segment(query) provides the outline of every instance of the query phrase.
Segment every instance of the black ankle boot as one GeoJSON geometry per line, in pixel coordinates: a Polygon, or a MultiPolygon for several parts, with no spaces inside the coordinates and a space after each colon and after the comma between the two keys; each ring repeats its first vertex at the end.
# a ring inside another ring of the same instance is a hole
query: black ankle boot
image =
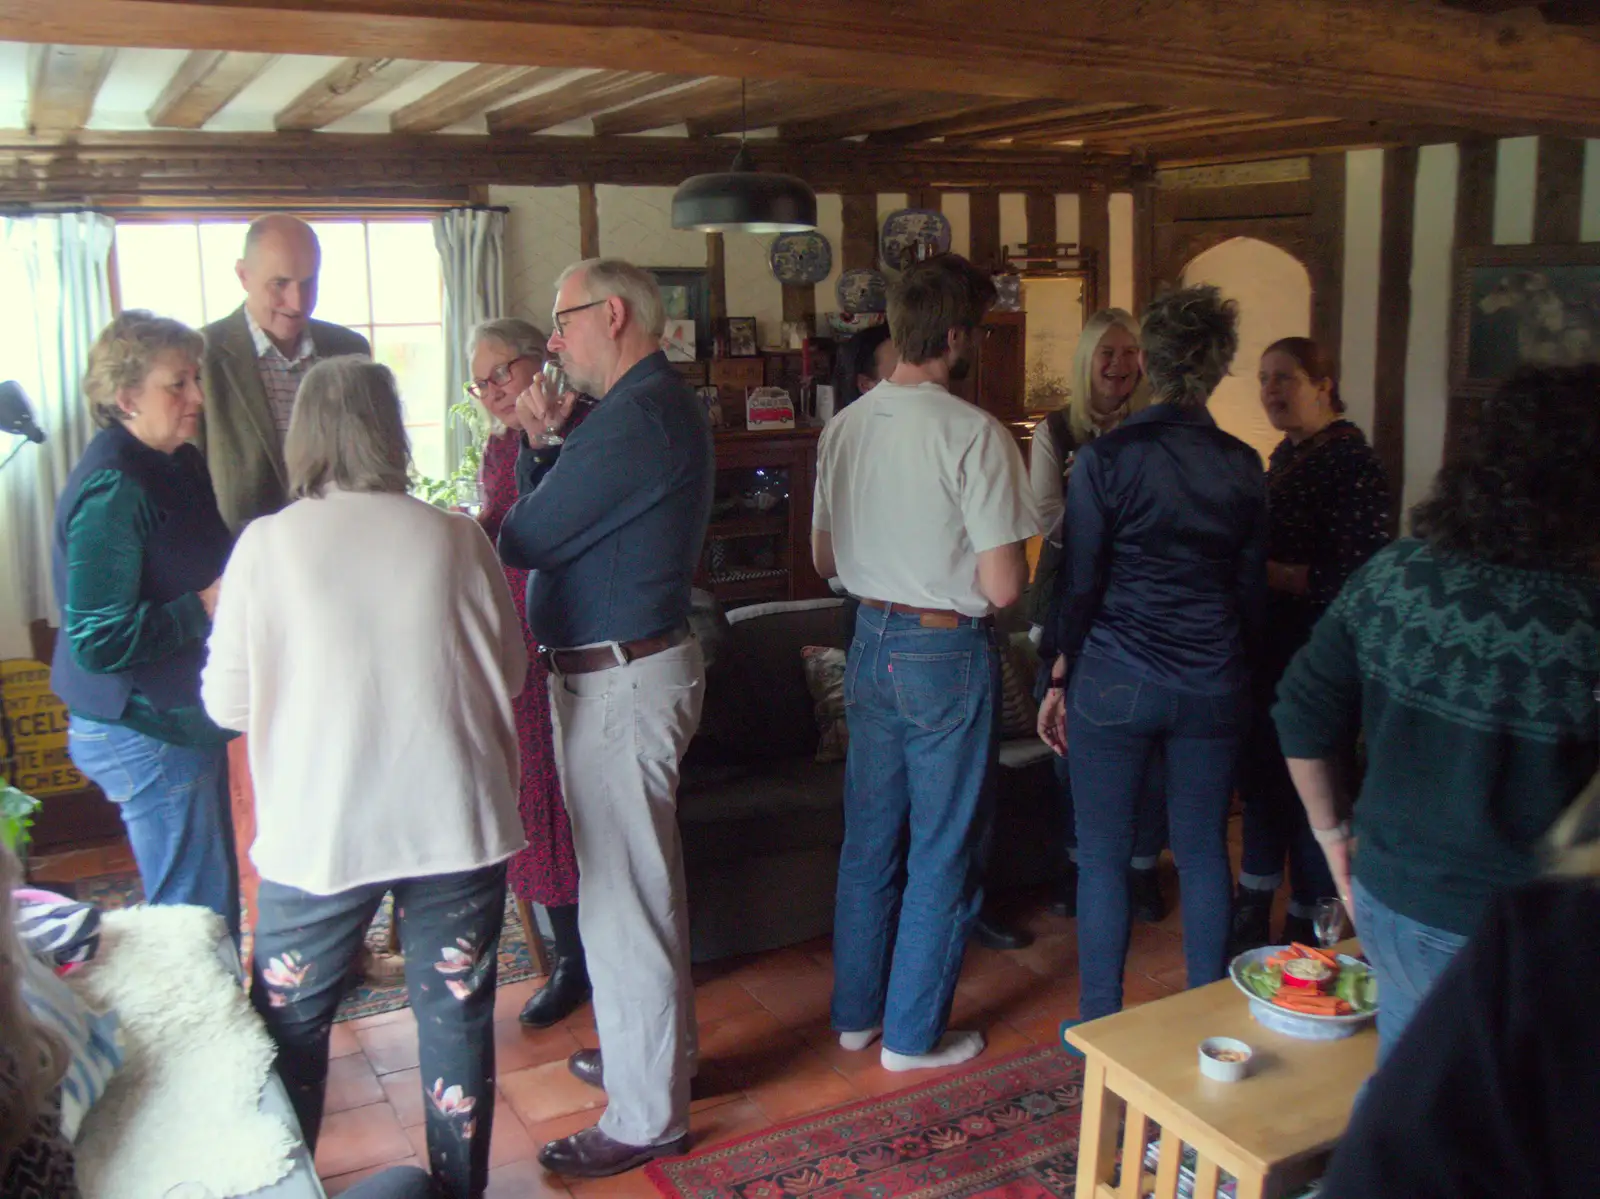
{"type": "Polygon", "coordinates": [[[544,1028],[559,1023],[591,998],[591,986],[583,957],[561,958],[552,970],[544,986],[529,999],[519,1016],[520,1023],[533,1028],[544,1028]]]}
{"type": "Polygon", "coordinates": [[[1165,900],[1160,888],[1157,869],[1130,869],[1130,886],[1133,915],[1140,921],[1147,923],[1159,923],[1165,918],[1167,911],[1165,900]]]}
{"type": "Polygon", "coordinates": [[[1268,944],[1271,940],[1270,923],[1273,894],[1241,887],[1235,897],[1229,946],[1230,958],[1239,954],[1268,944]]]}

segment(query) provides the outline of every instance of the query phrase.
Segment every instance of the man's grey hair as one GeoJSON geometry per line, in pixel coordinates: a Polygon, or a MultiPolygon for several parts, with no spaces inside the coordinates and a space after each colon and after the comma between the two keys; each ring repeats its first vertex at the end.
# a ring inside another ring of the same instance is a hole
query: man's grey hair
{"type": "Polygon", "coordinates": [[[1219,383],[1227,375],[1238,348],[1238,303],[1224,299],[1216,286],[1202,285],[1171,292],[1151,302],[1142,320],[1140,344],[1150,385],[1160,401],[1184,408],[1203,408],[1219,383]]]}
{"type": "Polygon", "coordinates": [[[518,318],[498,318],[482,322],[475,326],[471,332],[466,346],[469,359],[481,342],[494,342],[510,350],[517,356],[539,359],[544,357],[547,351],[547,335],[536,326],[518,318]]]}
{"type": "Polygon", "coordinates": [[[556,292],[573,276],[583,273],[589,301],[597,301],[612,297],[622,298],[633,317],[652,338],[659,340],[664,334],[666,314],[658,282],[650,272],[620,259],[596,258],[577,262],[563,271],[556,284],[556,292]]]}
{"type": "Polygon", "coordinates": [[[409,485],[410,449],[395,378],[389,368],[366,357],[351,355],[322,360],[308,371],[299,388],[284,444],[291,499],[322,497],[330,487],[345,491],[406,493],[409,485]]]}

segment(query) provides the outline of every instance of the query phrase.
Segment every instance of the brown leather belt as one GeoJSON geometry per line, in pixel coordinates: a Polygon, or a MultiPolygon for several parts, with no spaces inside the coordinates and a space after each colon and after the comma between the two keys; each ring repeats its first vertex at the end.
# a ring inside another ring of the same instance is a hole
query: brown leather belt
{"type": "Polygon", "coordinates": [[[925,608],[888,602],[870,598],[862,597],[858,600],[862,605],[893,614],[919,617],[923,628],[956,628],[969,621],[975,620],[984,625],[992,623],[993,617],[974,618],[952,610],[925,608]]]}
{"type": "Polygon", "coordinates": [[[539,651],[547,670],[561,674],[585,674],[614,668],[659,653],[683,643],[689,636],[688,628],[680,628],[665,634],[627,642],[613,643],[577,649],[557,649],[541,646],[539,651]]]}

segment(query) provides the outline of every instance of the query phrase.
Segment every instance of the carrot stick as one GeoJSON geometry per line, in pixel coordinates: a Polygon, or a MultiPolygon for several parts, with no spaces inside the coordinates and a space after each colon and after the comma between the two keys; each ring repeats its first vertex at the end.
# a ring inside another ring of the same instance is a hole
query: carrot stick
{"type": "Polygon", "coordinates": [[[1303,955],[1322,962],[1337,969],[1339,964],[1336,958],[1322,950],[1294,942],[1293,948],[1297,950],[1303,955]]]}

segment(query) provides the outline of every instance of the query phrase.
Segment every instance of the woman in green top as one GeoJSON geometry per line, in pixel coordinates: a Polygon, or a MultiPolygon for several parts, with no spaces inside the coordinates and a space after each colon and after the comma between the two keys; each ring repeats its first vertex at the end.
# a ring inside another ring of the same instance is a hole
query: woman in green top
{"type": "Polygon", "coordinates": [[[209,720],[200,702],[200,672],[220,575],[232,546],[201,453],[190,443],[199,427],[201,336],[177,321],[131,309],[106,327],[91,350],[84,388],[98,432],[72,471],[58,501],[53,554],[54,582],[63,617],[52,669],[52,688],[70,710],[69,753],[79,769],[119,806],[148,902],[205,905],[223,916],[235,938],[239,930],[239,890],[227,786],[226,743],[232,736],[209,720]]]}
{"type": "Polygon", "coordinates": [[[1392,1048],[1425,994],[1478,924],[1495,893],[1535,877],[1541,838],[1596,770],[1600,732],[1596,698],[1600,673],[1600,365],[1574,369],[1521,371],[1484,404],[1468,445],[1440,471],[1431,496],[1412,512],[1414,535],[1381,550],[1352,576],[1283,676],[1273,714],[1282,747],[1316,836],[1380,981],[1380,1057],[1392,1048]],[[1358,726],[1365,732],[1368,765],[1351,824],[1341,821],[1334,761],[1358,726]]]}

